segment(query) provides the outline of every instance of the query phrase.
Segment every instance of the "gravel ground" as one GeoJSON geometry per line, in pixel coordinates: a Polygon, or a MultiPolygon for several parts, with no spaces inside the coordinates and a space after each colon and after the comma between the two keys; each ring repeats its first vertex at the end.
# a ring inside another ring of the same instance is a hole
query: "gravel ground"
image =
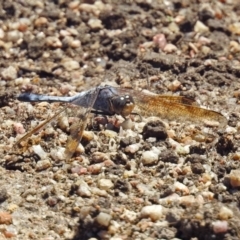
{"type": "Polygon", "coordinates": [[[0,125],[0,239],[40,239],[44,240],[61,239],[75,240],[96,239],[128,240],[133,239],[145,240],[164,239],[197,239],[201,240],[240,239],[240,132],[239,115],[240,84],[238,79],[240,75],[240,6],[237,0],[192,1],[188,0],[163,1],[159,0],[107,1],[77,1],[59,0],[53,1],[7,0],[0,3],[0,104],[1,108],[0,125]],[[109,118],[109,124],[105,126],[105,119],[98,116],[89,123],[82,143],[71,161],[63,158],[62,152],[68,131],[64,116],[59,123],[52,124],[38,134],[30,137],[29,146],[18,150],[12,146],[20,136],[59,108],[59,104],[37,103],[23,103],[16,100],[17,94],[25,91],[55,95],[72,95],[103,83],[138,89],[148,88],[154,93],[186,96],[194,99],[202,106],[222,113],[228,120],[228,126],[224,129],[181,121],[169,121],[153,118],[135,119],[134,124],[128,123],[128,129],[119,128],[120,119],[109,118]]]}

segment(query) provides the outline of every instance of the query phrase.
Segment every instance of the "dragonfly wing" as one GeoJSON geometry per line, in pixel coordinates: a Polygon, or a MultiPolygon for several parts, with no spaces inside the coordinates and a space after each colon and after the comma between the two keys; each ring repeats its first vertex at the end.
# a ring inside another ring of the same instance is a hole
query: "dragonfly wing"
{"type": "Polygon", "coordinates": [[[50,123],[55,119],[63,112],[69,107],[66,107],[60,110],[55,114],[44,121],[30,131],[18,140],[14,145],[17,147],[20,143],[25,141],[34,134],[41,130],[42,129],[48,124],[50,123]]]}
{"type": "Polygon", "coordinates": [[[224,128],[227,123],[227,119],[220,113],[210,110],[202,108],[192,105],[184,104],[174,100],[172,102],[169,97],[166,101],[162,96],[154,95],[153,96],[147,95],[142,96],[138,96],[134,98],[136,108],[135,106],[134,111],[142,115],[149,116],[156,116],[170,120],[175,120],[188,121],[200,123],[218,122],[220,128],[224,128]]]}
{"type": "Polygon", "coordinates": [[[224,128],[227,123],[227,119],[220,113],[210,110],[199,107],[197,103],[192,99],[187,98],[182,96],[177,96],[161,95],[149,94],[142,91],[138,91],[130,89],[113,88],[118,94],[122,94],[124,95],[128,94],[132,96],[134,100],[135,106],[133,112],[143,116],[157,116],[164,119],[173,120],[187,121],[199,123],[203,123],[216,122],[219,124],[219,128],[224,128]]]}
{"type": "Polygon", "coordinates": [[[187,105],[192,105],[197,106],[199,105],[194,99],[185,97],[183,96],[165,95],[159,95],[151,93],[147,93],[143,91],[139,91],[131,89],[126,89],[122,88],[112,87],[115,91],[117,93],[123,95],[130,95],[135,98],[139,98],[139,99],[143,98],[143,99],[154,96],[161,101],[161,99],[165,101],[174,102],[187,105]]]}
{"type": "MultiPolygon", "coordinates": [[[[70,116],[79,120],[74,122],[73,123],[70,128],[70,136],[67,141],[65,153],[66,158],[71,158],[75,151],[82,137],[84,129],[85,129],[87,122],[88,116],[91,111],[94,104],[98,95],[99,89],[100,88],[96,88],[96,89],[89,91],[87,95],[85,96],[81,96],[70,103],[68,104],[52,116],[50,117],[46,120],[41,123],[36,127],[26,134],[15,143],[14,146],[18,148],[19,145],[29,139],[31,136],[47,126],[50,123],[57,118],[63,113],[67,116],[70,116]],[[88,106],[85,107],[79,106],[79,101],[81,102],[82,101],[81,97],[86,97],[87,99],[88,106]]],[[[24,150],[29,147],[24,144],[24,150]]]]}
{"type": "Polygon", "coordinates": [[[71,106],[74,110],[74,115],[77,119],[77,121],[73,122],[73,123],[70,128],[70,135],[68,138],[66,147],[65,152],[65,156],[67,159],[71,158],[79,144],[82,138],[83,132],[84,131],[87,124],[88,117],[92,110],[94,104],[98,96],[99,92],[99,88],[97,88],[93,91],[89,92],[88,96],[87,94],[88,105],[86,108],[78,106],[76,106],[81,99],[77,99],[73,101],[71,106]]]}
{"type": "Polygon", "coordinates": [[[193,99],[182,96],[178,96],[164,95],[155,95],[159,97],[157,98],[164,100],[164,101],[175,102],[180,104],[191,105],[198,106],[199,104],[193,99]]]}

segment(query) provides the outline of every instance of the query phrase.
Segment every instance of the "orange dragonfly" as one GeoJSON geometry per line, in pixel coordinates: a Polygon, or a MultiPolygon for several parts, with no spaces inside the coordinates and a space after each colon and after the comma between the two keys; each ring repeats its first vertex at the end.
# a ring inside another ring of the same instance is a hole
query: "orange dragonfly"
{"type": "MultiPolygon", "coordinates": [[[[227,124],[227,120],[221,113],[203,108],[197,106],[194,100],[181,96],[159,95],[148,94],[142,91],[114,87],[106,85],[108,86],[99,86],[70,97],[63,97],[43,95],[28,93],[23,93],[19,95],[18,100],[26,102],[61,102],[68,103],[77,107],[78,110],[75,110],[75,116],[80,120],[75,122],[71,125],[69,138],[66,145],[65,154],[66,158],[71,158],[82,138],[83,132],[86,126],[89,115],[91,113],[107,115],[112,115],[117,114],[123,116],[124,118],[132,114],[137,114],[141,116],[156,116],[165,119],[172,120],[189,121],[199,123],[217,122],[220,128],[224,128],[227,124]]],[[[32,135],[56,118],[63,112],[67,110],[71,106],[67,106],[43,122],[36,127],[17,141],[16,145],[17,145],[26,140],[32,135]]]]}

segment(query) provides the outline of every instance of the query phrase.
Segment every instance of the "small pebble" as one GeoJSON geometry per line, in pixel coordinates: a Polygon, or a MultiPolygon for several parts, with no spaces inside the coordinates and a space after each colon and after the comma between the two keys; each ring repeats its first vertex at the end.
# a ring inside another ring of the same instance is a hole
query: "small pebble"
{"type": "Polygon", "coordinates": [[[104,163],[96,163],[98,164],[93,164],[87,167],[88,172],[92,173],[93,174],[97,174],[101,171],[104,166],[104,163]]]}
{"type": "Polygon", "coordinates": [[[78,62],[74,60],[66,60],[62,62],[63,67],[68,71],[71,71],[76,70],[80,68],[79,62],[78,62]]]}
{"type": "Polygon", "coordinates": [[[228,28],[231,33],[235,34],[240,35],[240,22],[236,22],[232,24],[230,24],[228,28]]]}
{"type": "Polygon", "coordinates": [[[49,160],[40,160],[42,161],[38,161],[36,166],[36,170],[38,171],[42,171],[48,169],[50,167],[51,167],[52,164],[51,163],[49,160]]]}
{"type": "Polygon", "coordinates": [[[164,52],[168,53],[172,53],[177,51],[179,49],[173,44],[170,43],[166,44],[166,45],[163,50],[164,52]]]}
{"type": "Polygon", "coordinates": [[[188,206],[190,206],[194,204],[195,202],[196,204],[196,200],[194,196],[192,195],[186,195],[188,196],[183,196],[179,198],[181,204],[187,207],[188,206]]]}
{"type": "Polygon", "coordinates": [[[90,18],[88,22],[89,27],[93,30],[95,31],[103,28],[103,26],[101,20],[97,19],[94,19],[90,18]]]}
{"type": "Polygon", "coordinates": [[[137,217],[137,213],[136,212],[125,209],[124,210],[124,211],[122,215],[121,214],[121,218],[128,222],[133,222],[135,221],[137,217]]]}
{"type": "Polygon", "coordinates": [[[33,145],[32,148],[34,153],[40,157],[40,159],[45,159],[47,157],[47,153],[45,152],[41,146],[42,145],[33,145]]]}
{"type": "Polygon", "coordinates": [[[100,212],[96,217],[95,219],[98,224],[105,227],[108,227],[112,218],[111,215],[108,214],[103,212],[100,212]]]}
{"type": "Polygon", "coordinates": [[[8,41],[13,42],[17,42],[21,37],[22,39],[23,34],[17,30],[15,30],[7,32],[7,35],[6,36],[8,41]]]}
{"type": "Polygon", "coordinates": [[[7,206],[7,210],[11,213],[15,211],[19,208],[19,206],[13,203],[11,203],[7,206]]]}
{"type": "Polygon", "coordinates": [[[228,231],[228,222],[226,221],[216,221],[212,223],[213,227],[214,234],[215,233],[224,233],[228,231]]]}
{"type": "Polygon", "coordinates": [[[229,208],[224,206],[223,205],[220,209],[218,216],[219,219],[222,220],[226,220],[232,218],[234,214],[232,210],[229,208]]]}
{"type": "Polygon", "coordinates": [[[79,185],[77,192],[78,195],[82,197],[91,197],[92,193],[91,195],[91,190],[87,183],[83,180],[80,180],[79,185]]]}
{"type": "Polygon", "coordinates": [[[81,47],[81,41],[79,40],[71,40],[73,41],[69,41],[69,46],[72,48],[77,48],[81,47]]]}
{"type": "Polygon", "coordinates": [[[240,170],[238,169],[234,170],[231,170],[230,174],[228,175],[230,180],[230,183],[232,187],[239,187],[240,185],[240,170]]]}
{"type": "Polygon", "coordinates": [[[141,144],[137,143],[133,144],[132,144],[126,147],[125,150],[126,153],[130,153],[133,154],[137,152],[141,146],[141,144]]]}
{"type": "Polygon", "coordinates": [[[154,36],[153,39],[154,44],[157,46],[162,50],[164,49],[167,43],[167,41],[164,34],[158,34],[154,36]]]}
{"type": "Polygon", "coordinates": [[[169,137],[169,142],[172,147],[175,148],[176,153],[180,155],[185,155],[189,154],[190,150],[190,149],[189,145],[182,146],[182,145],[170,138],[169,137]]]}
{"type": "Polygon", "coordinates": [[[1,72],[1,76],[2,76],[4,80],[13,80],[17,78],[17,69],[15,67],[11,66],[9,66],[9,67],[2,70],[1,72]]]}
{"type": "Polygon", "coordinates": [[[238,42],[234,41],[230,41],[229,46],[229,48],[230,52],[235,53],[236,53],[240,52],[240,44],[238,42]]]}
{"type": "Polygon", "coordinates": [[[122,129],[124,130],[128,129],[132,129],[134,124],[133,125],[133,121],[129,118],[128,118],[122,122],[121,125],[122,129]]]}
{"type": "Polygon", "coordinates": [[[177,80],[173,80],[175,81],[171,82],[171,84],[169,84],[168,89],[172,91],[173,92],[177,91],[180,87],[181,86],[181,82],[177,80]]]}
{"type": "Polygon", "coordinates": [[[80,3],[79,1],[71,1],[68,5],[69,8],[72,9],[77,9],[80,3]]]}
{"type": "Polygon", "coordinates": [[[109,156],[105,153],[99,152],[94,152],[92,155],[91,161],[94,163],[104,162],[105,161],[110,160],[109,156]]]}
{"type": "Polygon", "coordinates": [[[10,214],[7,212],[0,212],[0,224],[7,224],[8,225],[12,223],[12,218],[11,214],[10,214]]]}
{"type": "Polygon", "coordinates": [[[202,191],[202,192],[201,196],[205,199],[207,199],[209,201],[214,199],[214,193],[213,193],[209,191],[202,191]]]}
{"type": "Polygon", "coordinates": [[[158,160],[158,155],[160,155],[156,152],[152,151],[146,151],[142,153],[141,160],[143,165],[151,165],[156,164],[158,160]]]}
{"type": "Polygon", "coordinates": [[[91,187],[91,192],[95,195],[106,197],[108,194],[105,190],[102,190],[96,187],[91,187]]]}
{"type": "Polygon", "coordinates": [[[59,147],[55,149],[53,149],[51,150],[50,155],[52,158],[53,159],[56,161],[62,161],[66,159],[65,150],[65,148],[59,147]]]}
{"type": "Polygon", "coordinates": [[[150,217],[152,221],[156,221],[160,219],[163,215],[163,207],[160,205],[153,205],[149,206],[144,206],[141,211],[141,213],[140,213],[142,218],[145,218],[150,217]]]}
{"type": "Polygon", "coordinates": [[[36,19],[34,23],[35,26],[38,27],[48,24],[48,19],[44,17],[40,17],[36,19]]]}
{"type": "Polygon", "coordinates": [[[101,134],[105,135],[107,137],[111,138],[115,138],[117,135],[117,133],[111,130],[107,130],[109,129],[106,130],[101,132],[101,134]]]}
{"type": "Polygon", "coordinates": [[[3,39],[5,37],[5,33],[3,29],[1,27],[0,30],[0,39],[3,39]]]}
{"type": "Polygon", "coordinates": [[[114,185],[110,179],[100,179],[98,182],[98,187],[103,190],[108,190],[112,188],[113,188],[114,185]]]}
{"type": "Polygon", "coordinates": [[[56,48],[60,48],[62,47],[62,43],[59,39],[59,38],[51,36],[50,36],[46,38],[46,45],[49,47],[56,48]]]}
{"type": "Polygon", "coordinates": [[[173,185],[173,187],[174,187],[176,191],[180,191],[185,195],[189,194],[189,190],[187,186],[180,182],[176,181],[173,185]]]}
{"type": "Polygon", "coordinates": [[[194,31],[198,33],[202,33],[210,31],[209,30],[209,28],[204,24],[200,21],[197,21],[194,27],[194,31]]]}
{"type": "Polygon", "coordinates": [[[27,194],[26,201],[29,202],[34,202],[38,199],[36,199],[36,195],[32,196],[34,195],[29,194],[28,196],[27,194]]]}
{"type": "Polygon", "coordinates": [[[24,127],[22,123],[18,123],[18,122],[13,125],[13,126],[15,133],[20,134],[24,134],[25,132],[25,131],[24,127]]]}
{"type": "Polygon", "coordinates": [[[232,159],[236,161],[236,160],[239,161],[240,159],[240,152],[235,152],[234,154],[233,152],[232,159]]]}
{"type": "Polygon", "coordinates": [[[132,177],[135,175],[134,171],[130,170],[125,170],[123,174],[123,178],[127,178],[132,177]]]}
{"type": "Polygon", "coordinates": [[[73,173],[77,173],[78,175],[82,175],[87,173],[87,168],[80,166],[76,166],[72,168],[71,169],[72,174],[73,173]]]}

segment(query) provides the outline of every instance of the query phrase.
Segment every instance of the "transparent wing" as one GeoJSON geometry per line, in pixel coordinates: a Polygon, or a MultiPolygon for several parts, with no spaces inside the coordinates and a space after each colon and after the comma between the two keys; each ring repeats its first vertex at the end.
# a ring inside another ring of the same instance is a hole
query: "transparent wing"
{"type": "Polygon", "coordinates": [[[137,99],[138,98],[142,98],[155,96],[157,98],[161,101],[162,100],[166,101],[179,103],[182,104],[198,106],[199,104],[193,99],[182,96],[166,95],[159,95],[155,94],[147,93],[143,91],[139,91],[131,89],[122,88],[114,87],[114,90],[119,94],[127,95],[127,94],[132,96],[137,99]]]}
{"type": "Polygon", "coordinates": [[[152,95],[147,94],[141,91],[130,90],[126,89],[126,90],[116,88],[116,91],[122,94],[130,94],[134,97],[135,107],[133,111],[141,115],[146,116],[157,116],[166,119],[171,120],[190,121],[200,123],[218,122],[220,128],[224,128],[227,123],[227,119],[220,113],[210,110],[198,107],[196,102],[191,99],[185,97],[179,96],[152,95]]]}
{"type": "Polygon", "coordinates": [[[26,134],[16,142],[14,146],[17,147],[23,142],[27,141],[31,136],[39,131],[44,128],[50,123],[54,120],[58,118],[62,114],[72,118],[73,123],[70,127],[70,135],[68,138],[65,151],[65,156],[67,159],[71,158],[75,151],[78,145],[81,140],[83,133],[84,130],[86,126],[89,114],[90,113],[98,95],[99,90],[97,87],[95,90],[90,92],[87,96],[88,100],[87,98],[88,105],[85,109],[85,107],[77,106],[77,102],[82,100],[81,99],[77,99],[60,110],[58,112],[41,123],[36,127],[26,134]]]}
{"type": "MultiPolygon", "coordinates": [[[[67,159],[71,158],[75,151],[78,145],[82,138],[83,132],[86,127],[87,122],[89,114],[90,114],[93,106],[98,96],[99,92],[99,88],[96,88],[95,90],[88,95],[88,106],[89,107],[85,108],[78,106],[73,106],[75,114],[78,120],[74,122],[73,123],[70,128],[70,135],[67,142],[65,153],[65,155],[67,159]]],[[[78,99],[76,99],[76,100],[71,103],[77,105],[79,105],[77,103],[78,99]]]]}
{"type": "Polygon", "coordinates": [[[25,141],[29,138],[34,134],[41,130],[42,129],[48,124],[50,123],[59,116],[62,112],[67,111],[65,110],[69,107],[67,105],[66,107],[60,110],[55,114],[47,119],[41,123],[36,127],[30,131],[18,140],[14,145],[16,147],[18,147],[19,144],[25,141]]]}

